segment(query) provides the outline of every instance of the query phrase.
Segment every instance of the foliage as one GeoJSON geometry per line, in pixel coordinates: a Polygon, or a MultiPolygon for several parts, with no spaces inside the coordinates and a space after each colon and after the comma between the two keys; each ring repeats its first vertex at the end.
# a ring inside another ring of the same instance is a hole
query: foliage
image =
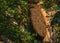
{"type": "Polygon", "coordinates": [[[28,8],[29,10],[28,5],[26,1],[18,0],[19,1],[15,0],[9,0],[11,1],[7,0],[0,0],[0,10],[1,8],[0,13],[0,35],[3,35],[8,38],[12,40],[16,40],[20,39],[21,41],[22,37],[26,37],[24,39],[28,40],[26,41],[32,40],[32,35],[31,37],[29,32],[22,32],[21,30],[21,26],[24,25],[25,25],[24,30],[26,26],[27,29],[28,27],[28,21],[27,20],[29,19],[28,14],[28,8]],[[21,6],[21,9],[18,9],[18,6],[21,6]],[[17,12],[21,10],[21,13],[17,12]],[[20,4],[20,2],[21,2],[21,3],[20,4]],[[27,19],[27,17],[28,17],[28,18],[27,19]],[[27,38],[27,36],[28,36],[28,37],[27,38]]]}

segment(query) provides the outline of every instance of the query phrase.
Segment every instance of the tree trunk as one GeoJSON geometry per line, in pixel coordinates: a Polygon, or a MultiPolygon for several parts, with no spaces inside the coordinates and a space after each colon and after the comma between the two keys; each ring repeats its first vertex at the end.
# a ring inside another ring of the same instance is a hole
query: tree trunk
{"type": "Polygon", "coordinates": [[[44,42],[49,42],[50,40],[50,33],[48,29],[49,29],[49,25],[48,27],[49,23],[46,18],[47,13],[45,11],[39,3],[35,4],[30,4],[30,9],[31,15],[31,19],[34,29],[40,36],[44,37],[44,41],[43,39],[44,42]]]}

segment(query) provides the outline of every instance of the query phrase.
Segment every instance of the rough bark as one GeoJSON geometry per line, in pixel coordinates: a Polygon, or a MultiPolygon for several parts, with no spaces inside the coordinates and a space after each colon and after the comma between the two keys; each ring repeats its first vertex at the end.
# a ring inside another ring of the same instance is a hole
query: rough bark
{"type": "Polygon", "coordinates": [[[38,4],[30,4],[30,6],[31,18],[32,23],[35,30],[40,36],[44,37],[44,41],[43,39],[44,42],[49,42],[50,40],[50,32],[48,30],[49,27],[47,27],[48,23],[49,23],[46,18],[46,14],[48,14],[43,10],[45,9],[41,8],[42,7],[38,4]]]}

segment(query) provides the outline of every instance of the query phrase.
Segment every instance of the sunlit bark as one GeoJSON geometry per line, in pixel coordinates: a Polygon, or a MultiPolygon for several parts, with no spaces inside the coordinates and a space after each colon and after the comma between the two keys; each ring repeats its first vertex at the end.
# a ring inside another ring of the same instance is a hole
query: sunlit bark
{"type": "Polygon", "coordinates": [[[30,10],[31,14],[31,18],[33,26],[35,30],[40,36],[44,37],[44,41],[43,39],[44,42],[49,42],[50,40],[50,33],[48,29],[49,28],[48,24],[49,26],[49,21],[47,21],[46,15],[47,15],[46,11],[42,8],[42,4],[41,6],[38,2],[37,4],[33,4],[29,5],[31,6],[30,10]]]}

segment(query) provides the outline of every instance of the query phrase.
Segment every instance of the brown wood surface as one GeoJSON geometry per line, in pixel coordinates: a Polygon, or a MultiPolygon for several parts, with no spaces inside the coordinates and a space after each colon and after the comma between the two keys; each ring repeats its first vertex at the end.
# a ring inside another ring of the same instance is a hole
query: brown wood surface
{"type": "Polygon", "coordinates": [[[49,29],[49,25],[48,27],[49,23],[47,20],[46,16],[47,14],[41,6],[36,4],[31,4],[30,7],[31,18],[32,24],[34,28],[34,29],[36,32],[37,33],[41,36],[44,37],[43,42],[51,42],[51,38],[49,37],[51,37],[50,33],[48,29],[49,29]]]}
{"type": "Polygon", "coordinates": [[[30,9],[31,14],[31,18],[33,26],[36,32],[41,36],[45,37],[46,33],[46,24],[42,15],[40,11],[40,7],[36,5],[32,5],[30,9]]]}

